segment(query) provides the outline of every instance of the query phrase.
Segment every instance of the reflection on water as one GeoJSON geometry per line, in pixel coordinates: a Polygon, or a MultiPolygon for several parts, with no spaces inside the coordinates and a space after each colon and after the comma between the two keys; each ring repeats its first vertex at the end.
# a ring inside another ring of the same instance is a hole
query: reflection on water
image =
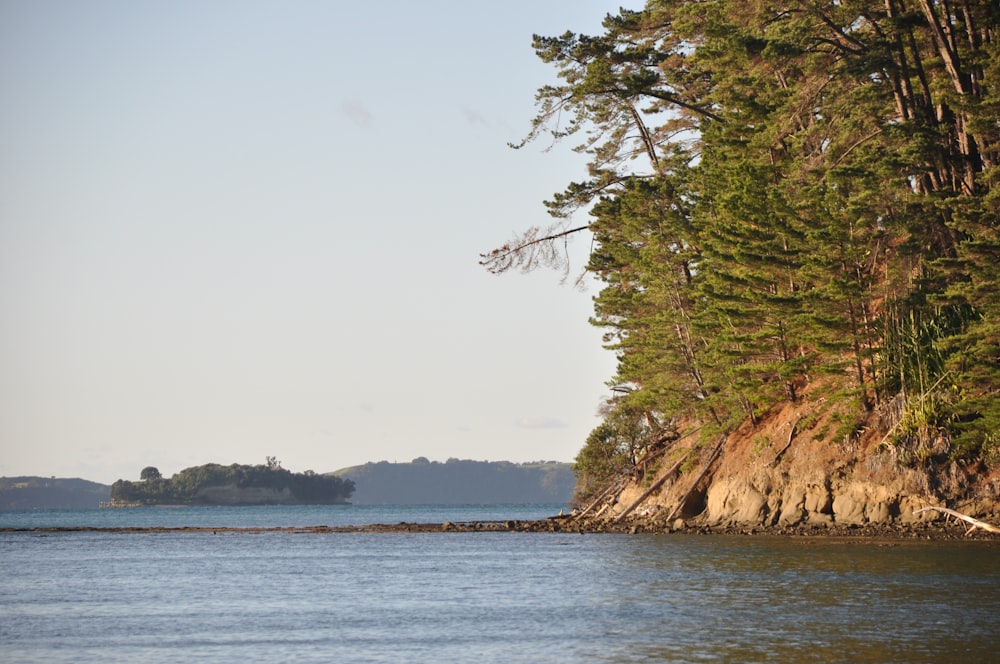
{"type": "Polygon", "coordinates": [[[0,641],[3,661],[88,662],[126,661],[301,662],[721,662],[989,662],[1000,652],[1000,542],[891,542],[678,535],[653,536],[504,533],[354,533],[350,534],[232,533],[18,533],[0,533],[0,641]]]}
{"type": "Polygon", "coordinates": [[[738,538],[714,537],[686,539],[680,547],[654,536],[617,552],[618,580],[635,583],[638,593],[622,597],[615,606],[618,620],[631,623],[638,633],[659,633],[660,641],[627,653],[660,660],[874,662],[995,661],[1000,643],[1000,542],[874,542],[827,539],[738,538]],[[663,555],[675,547],[683,550],[683,555],[663,555]],[[645,606],[647,597],[656,598],[656,608],[645,606]]]}

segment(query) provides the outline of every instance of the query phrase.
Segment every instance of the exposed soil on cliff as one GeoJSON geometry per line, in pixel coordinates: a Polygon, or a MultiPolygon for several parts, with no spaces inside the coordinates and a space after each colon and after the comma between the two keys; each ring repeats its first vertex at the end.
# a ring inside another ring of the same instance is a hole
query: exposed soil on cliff
{"type": "Polygon", "coordinates": [[[800,399],[765,415],[755,425],[748,422],[731,434],[706,441],[695,428],[682,432],[679,439],[645,452],[633,474],[619,479],[618,484],[581,507],[577,520],[587,522],[589,528],[646,528],[663,531],[682,526],[716,532],[771,532],[793,534],[832,532],[863,535],[867,529],[911,532],[946,520],[938,511],[920,511],[929,506],[948,507],[991,523],[1000,523],[1000,468],[988,473],[981,465],[965,466],[949,458],[946,440],[931,438],[916,446],[894,444],[890,433],[900,424],[899,404],[889,403],[859,418],[832,407],[820,389],[802,386],[800,399]]]}

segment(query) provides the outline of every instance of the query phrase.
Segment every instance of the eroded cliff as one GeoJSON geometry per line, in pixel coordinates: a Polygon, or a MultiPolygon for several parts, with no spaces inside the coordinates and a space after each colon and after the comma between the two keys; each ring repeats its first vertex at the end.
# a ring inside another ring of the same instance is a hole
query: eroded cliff
{"type": "Polygon", "coordinates": [[[578,507],[579,521],[623,525],[631,523],[668,529],[686,525],[717,527],[799,527],[895,525],[943,519],[939,512],[918,510],[928,506],[947,507],[996,522],[1000,516],[1000,469],[989,470],[980,463],[967,466],[949,456],[946,440],[931,440],[912,449],[891,444],[891,432],[898,423],[888,409],[872,413],[847,429],[827,407],[824,399],[806,396],[769,414],[753,426],[749,422],[731,434],[706,441],[699,431],[682,431],[680,439],[644,451],[635,467],[578,507]]]}

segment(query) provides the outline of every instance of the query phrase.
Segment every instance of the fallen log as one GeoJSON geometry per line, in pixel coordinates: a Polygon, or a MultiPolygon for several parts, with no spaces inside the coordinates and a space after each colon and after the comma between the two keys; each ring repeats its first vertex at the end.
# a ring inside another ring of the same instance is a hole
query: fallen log
{"type": "Polygon", "coordinates": [[[690,454],[690,449],[665,473],[657,480],[636,500],[621,513],[615,517],[614,522],[619,522],[645,501],[650,495],[661,487],[665,482],[676,474],[682,464],[690,454]]]}
{"type": "Polygon", "coordinates": [[[691,484],[688,490],[670,513],[664,521],[668,523],[678,514],[695,490],[699,484],[709,471],[712,465],[721,452],[727,439],[727,434],[722,434],[715,448],[704,465],[701,471],[691,484]]]}
{"type": "Polygon", "coordinates": [[[604,490],[600,493],[598,497],[594,500],[583,510],[573,516],[573,520],[580,520],[596,507],[596,506],[604,501],[622,486],[622,479],[617,479],[604,490]]]}
{"type": "Polygon", "coordinates": [[[937,506],[928,506],[912,512],[915,515],[930,510],[934,510],[967,522],[973,525],[966,532],[966,536],[978,528],[979,528],[991,533],[996,533],[1000,534],[1000,528],[974,518],[951,509],[937,506]]]}
{"type": "Polygon", "coordinates": [[[592,522],[596,522],[600,520],[603,514],[611,507],[612,503],[610,502],[605,502],[597,512],[592,515],[591,520],[592,522]]]}

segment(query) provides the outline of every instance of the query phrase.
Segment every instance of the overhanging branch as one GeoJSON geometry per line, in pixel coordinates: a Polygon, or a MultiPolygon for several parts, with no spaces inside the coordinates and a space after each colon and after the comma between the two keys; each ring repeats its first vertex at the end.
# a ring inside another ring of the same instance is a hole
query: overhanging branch
{"type": "Polygon", "coordinates": [[[493,274],[501,274],[515,267],[528,271],[542,265],[553,267],[560,267],[566,265],[565,241],[568,236],[590,228],[585,225],[553,233],[550,228],[544,236],[539,236],[543,231],[537,227],[532,227],[508,243],[489,252],[480,254],[480,264],[493,274]],[[563,240],[561,251],[558,240],[563,240]]]}

